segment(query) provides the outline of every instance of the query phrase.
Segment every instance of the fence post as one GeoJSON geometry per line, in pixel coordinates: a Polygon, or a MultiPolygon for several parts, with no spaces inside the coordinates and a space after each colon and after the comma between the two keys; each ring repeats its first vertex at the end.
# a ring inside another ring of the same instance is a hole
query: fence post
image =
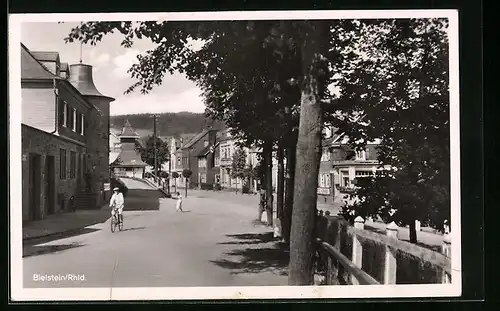
{"type": "MultiPolygon", "coordinates": [[[[397,263],[395,253],[387,244],[386,246],[385,258],[384,275],[384,284],[396,284],[397,263]]],[[[398,227],[395,222],[392,222],[386,226],[386,235],[393,238],[398,239],[398,227]]]]}
{"type": "MultiPolygon", "coordinates": [[[[446,257],[451,258],[451,238],[449,234],[450,233],[445,233],[443,237],[442,252],[446,257]]],[[[450,284],[451,282],[451,275],[449,274],[445,271],[443,271],[442,283],[446,284],[450,284]]]]}
{"type": "MultiPolygon", "coordinates": [[[[362,269],[362,251],[363,251],[361,242],[357,234],[353,234],[352,239],[353,237],[352,248],[352,262],[357,266],[362,269]]],[[[354,223],[354,227],[357,229],[364,230],[364,219],[360,216],[359,216],[355,218],[354,223]]],[[[359,285],[359,283],[357,279],[351,275],[351,283],[354,285],[359,285]]]]}

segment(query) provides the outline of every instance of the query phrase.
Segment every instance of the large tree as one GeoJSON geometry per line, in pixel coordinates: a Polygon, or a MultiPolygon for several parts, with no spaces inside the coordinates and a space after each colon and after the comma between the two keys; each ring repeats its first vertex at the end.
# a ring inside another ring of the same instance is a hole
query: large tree
{"type": "Polygon", "coordinates": [[[158,170],[161,170],[161,164],[169,160],[170,153],[169,150],[169,146],[167,142],[165,142],[158,137],[154,138],[154,136],[150,136],[146,141],[144,147],[140,144],[136,144],[136,149],[140,152],[142,160],[150,166],[155,167],[155,147],[156,149],[156,162],[158,170]]]}
{"type": "Polygon", "coordinates": [[[240,147],[235,150],[233,157],[231,165],[231,177],[236,179],[236,188],[238,179],[242,181],[242,185],[240,186],[243,186],[243,182],[246,177],[247,170],[246,169],[247,165],[246,164],[247,155],[244,149],[240,147]]]}
{"type": "MultiPolygon", "coordinates": [[[[312,267],[314,215],[316,207],[317,179],[321,149],[322,108],[321,99],[325,96],[328,73],[326,58],[330,41],[329,22],[323,21],[232,21],[210,22],[155,22],[91,22],[82,24],[71,31],[68,41],[76,40],[93,44],[101,40],[103,36],[116,30],[125,35],[123,46],[130,47],[135,37],[147,37],[156,44],[155,49],[138,56],[138,61],[129,71],[132,78],[139,80],[126,91],[131,92],[138,88],[145,94],[161,83],[166,72],[181,71],[201,86],[209,115],[221,118],[242,137],[245,144],[254,144],[265,149],[264,155],[270,165],[273,148],[278,136],[296,145],[288,154],[296,154],[294,189],[291,229],[290,285],[312,284],[312,267]],[[186,44],[191,38],[205,40],[205,46],[196,52],[186,44]],[[300,123],[296,134],[286,135],[282,131],[296,128],[296,124],[291,126],[287,121],[297,121],[300,114],[300,123]]],[[[272,203],[271,177],[268,173],[267,188],[268,196],[272,203]]]]}
{"type": "Polygon", "coordinates": [[[368,216],[380,216],[387,221],[394,220],[400,225],[410,225],[410,241],[417,242],[415,219],[441,229],[445,218],[449,220],[450,206],[449,94],[448,83],[449,79],[448,56],[447,19],[405,19],[403,20],[363,21],[352,22],[349,29],[339,29],[334,33],[346,43],[336,51],[339,56],[334,68],[339,74],[336,82],[341,94],[336,106],[330,111],[335,124],[346,134],[352,147],[361,150],[368,142],[378,138],[381,142],[378,152],[378,159],[382,168],[374,177],[359,182],[357,191],[352,195],[360,200],[344,207],[343,215],[351,218],[357,215],[368,216]]]}

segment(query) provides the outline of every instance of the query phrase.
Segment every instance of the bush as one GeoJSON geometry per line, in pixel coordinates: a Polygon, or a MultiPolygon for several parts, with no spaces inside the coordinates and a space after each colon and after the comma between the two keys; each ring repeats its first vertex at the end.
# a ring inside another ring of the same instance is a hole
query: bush
{"type": "Polygon", "coordinates": [[[112,178],[110,180],[110,184],[111,190],[115,188],[116,187],[118,187],[123,194],[124,197],[128,196],[127,195],[128,189],[125,185],[120,179],[112,178]]]}
{"type": "Polygon", "coordinates": [[[214,190],[220,191],[221,189],[222,191],[222,188],[220,184],[218,183],[217,182],[214,186],[214,190]]]}
{"type": "Polygon", "coordinates": [[[250,190],[249,186],[245,185],[242,187],[242,193],[247,194],[251,191],[250,190]]]}

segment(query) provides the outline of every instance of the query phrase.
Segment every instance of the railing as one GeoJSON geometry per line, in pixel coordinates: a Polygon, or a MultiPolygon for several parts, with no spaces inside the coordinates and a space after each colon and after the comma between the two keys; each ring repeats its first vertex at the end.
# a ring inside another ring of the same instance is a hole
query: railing
{"type": "Polygon", "coordinates": [[[318,249],[318,258],[324,258],[322,252],[326,253],[327,259],[326,263],[322,262],[323,266],[318,268],[324,275],[324,280],[322,285],[338,285],[336,284],[344,285],[348,284],[369,285],[373,285],[380,284],[375,279],[358,267],[339,251],[334,247],[328,243],[321,240],[317,237],[316,241],[318,249]],[[352,277],[346,280],[343,274],[343,269],[352,277]]]}
{"type": "Polygon", "coordinates": [[[398,239],[398,227],[395,223],[391,223],[386,226],[386,235],[364,229],[364,221],[363,217],[357,217],[353,228],[341,217],[331,217],[328,212],[319,211],[318,214],[316,231],[317,235],[316,243],[317,249],[315,271],[315,283],[322,285],[357,285],[380,284],[410,284],[451,283],[451,241],[448,233],[444,235],[440,252],[435,251],[407,242],[398,239]]]}

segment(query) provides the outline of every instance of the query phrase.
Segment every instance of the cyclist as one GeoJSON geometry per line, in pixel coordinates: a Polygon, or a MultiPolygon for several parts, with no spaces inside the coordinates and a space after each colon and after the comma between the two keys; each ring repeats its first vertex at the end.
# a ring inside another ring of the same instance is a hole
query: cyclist
{"type": "Polygon", "coordinates": [[[119,216],[118,218],[121,223],[122,219],[122,215],[124,204],[124,199],[123,195],[118,187],[113,188],[113,194],[110,200],[109,206],[112,208],[111,213],[113,218],[115,214],[115,210],[117,211],[119,216]]]}

